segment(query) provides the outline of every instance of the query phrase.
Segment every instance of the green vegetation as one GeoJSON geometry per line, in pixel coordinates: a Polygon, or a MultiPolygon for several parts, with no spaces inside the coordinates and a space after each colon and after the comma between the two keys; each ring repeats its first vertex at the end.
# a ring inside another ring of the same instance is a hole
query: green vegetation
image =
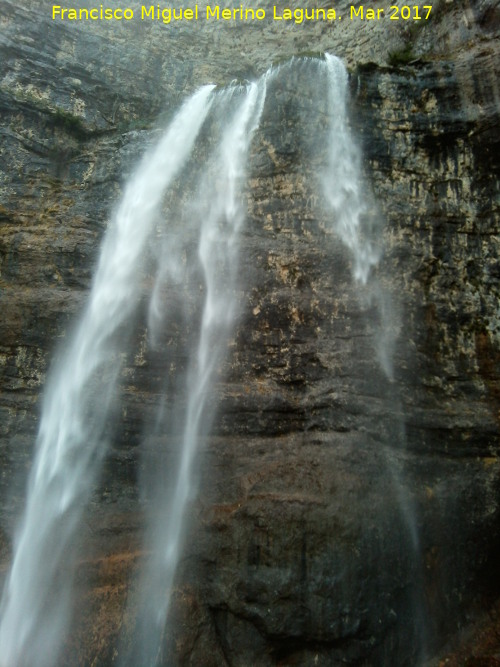
{"type": "Polygon", "coordinates": [[[406,65],[416,58],[415,54],[413,53],[412,44],[408,44],[400,50],[393,51],[389,53],[388,57],[388,61],[389,65],[393,67],[397,67],[402,65],[406,65]]]}
{"type": "Polygon", "coordinates": [[[138,131],[149,130],[155,127],[155,123],[151,120],[141,119],[131,119],[129,120],[124,120],[120,122],[115,126],[119,133],[125,133],[133,131],[138,131]]]}
{"type": "Polygon", "coordinates": [[[85,126],[81,118],[61,109],[58,109],[51,114],[54,125],[62,129],[73,136],[77,139],[84,139],[88,136],[89,132],[85,126]]]}

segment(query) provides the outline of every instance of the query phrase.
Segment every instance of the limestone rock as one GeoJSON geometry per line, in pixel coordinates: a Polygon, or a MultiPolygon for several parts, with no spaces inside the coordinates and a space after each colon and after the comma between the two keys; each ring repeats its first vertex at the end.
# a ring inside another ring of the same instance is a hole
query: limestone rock
{"type": "MultiPolygon", "coordinates": [[[[174,630],[165,637],[164,665],[415,665],[435,654],[477,610],[484,610],[498,595],[500,382],[498,163],[498,11],[493,2],[437,3],[429,23],[382,22],[357,24],[347,19],[350,4],[339,2],[343,23],[285,26],[270,20],[261,25],[66,24],[51,20],[47,3],[3,1],[0,40],[0,230],[0,441],[2,557],[7,568],[15,519],[21,511],[46,374],[86,297],[109,214],[139,156],[154,139],[159,115],[164,123],[183,98],[201,83],[251,78],[275,62],[309,51],[334,51],[350,65],[351,122],[364,157],[364,186],[373,206],[374,231],[383,254],[370,284],[362,291],[353,283],[349,253],[328,227],[328,214],[318,205],[314,175],[325,159],[321,149],[322,103],[312,95],[308,67],[289,68],[271,91],[252,149],[239,290],[241,316],[212,397],[216,416],[199,471],[200,492],[190,512],[190,534],[177,579],[174,630]],[[383,371],[380,358],[390,347],[391,380],[383,371]]],[[[169,371],[147,346],[144,328],[138,322],[133,354],[127,359],[106,468],[81,530],[82,558],[77,573],[78,607],[61,665],[115,665],[133,622],[125,602],[131,574],[141,560],[142,502],[137,493],[142,423],[152,416],[163,376],[169,371]]],[[[185,343],[175,326],[169,332],[177,373],[186,368],[185,343]]],[[[169,438],[158,462],[169,463],[169,438]]],[[[156,442],[145,443],[155,455],[156,442]]]]}

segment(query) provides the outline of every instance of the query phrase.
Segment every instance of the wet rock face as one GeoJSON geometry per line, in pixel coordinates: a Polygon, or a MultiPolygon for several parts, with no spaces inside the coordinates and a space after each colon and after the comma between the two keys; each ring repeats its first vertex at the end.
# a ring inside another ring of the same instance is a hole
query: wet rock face
{"type": "MultiPolygon", "coordinates": [[[[165,636],[164,663],[188,665],[330,665],[334,664],[413,665],[432,653],[455,631],[466,615],[498,594],[499,398],[498,100],[495,87],[498,58],[489,3],[475,3],[465,15],[457,7],[414,40],[415,62],[408,66],[387,68],[387,52],[397,46],[402,35],[364,31],[347,47],[340,32],[333,40],[354,66],[350,79],[352,124],[364,156],[365,183],[382,257],[367,287],[354,284],[351,257],[332,229],[318,193],[318,175],[325,167],[324,101],[314,88],[313,65],[287,69],[270,90],[260,128],[253,141],[247,190],[248,214],[242,240],[239,297],[241,316],[211,398],[216,414],[199,471],[200,491],[190,511],[191,530],[179,572],[171,630],[165,636]],[[442,56],[418,60],[434,36],[442,56]],[[381,364],[382,352],[393,373],[389,379],[381,364]]],[[[206,80],[224,80],[230,69],[265,69],[275,57],[273,30],[249,31],[247,54],[235,59],[246,33],[236,29],[219,38],[217,55],[208,32],[195,49],[191,33],[180,31],[168,40],[153,27],[130,43],[125,33],[85,32],[50,24],[34,2],[35,19],[7,0],[2,52],[1,231],[0,414],[3,553],[8,561],[13,520],[20,510],[38,420],[40,396],[51,357],[85,300],[107,219],[126,176],[156,132],[144,127],[165,107],[168,115],[189,89],[206,80]],[[37,47],[42,29],[54,36],[46,48],[37,47]],[[200,56],[204,43],[214,58],[200,56]]],[[[110,431],[109,457],[82,531],[82,561],[75,577],[79,596],[73,631],[63,652],[62,664],[110,665],[121,651],[133,623],[125,604],[131,574],[141,559],[142,502],[136,489],[144,459],[138,454],[144,425],[153,415],[167,369],[160,355],[149,349],[140,317],[110,431]]],[[[310,27],[298,36],[283,31],[282,55],[294,55],[294,38],[324,49],[334,44],[324,30],[310,27]]],[[[186,372],[186,330],[177,322],[166,333],[177,372],[186,372]]],[[[171,433],[167,435],[157,462],[169,466],[171,433]]],[[[143,443],[155,453],[158,442],[143,443]]]]}
{"type": "Polygon", "coordinates": [[[392,292],[402,327],[396,347],[395,367],[401,393],[405,441],[415,460],[409,466],[417,484],[416,499],[420,514],[420,532],[430,633],[439,636],[461,605],[462,594],[471,601],[478,591],[472,581],[479,582],[483,596],[497,591],[498,581],[495,564],[499,547],[494,499],[499,487],[497,457],[499,419],[498,388],[498,239],[498,203],[492,195],[499,187],[494,155],[499,143],[493,130],[498,109],[488,72],[495,55],[486,49],[466,54],[456,62],[417,66],[414,77],[396,77],[383,73],[362,72],[356,107],[360,112],[360,135],[369,161],[372,185],[386,216],[386,252],[383,265],[397,291],[392,292]],[[368,99],[382,110],[375,125],[368,126],[364,109],[368,99]],[[491,539],[488,546],[477,530],[478,513],[491,539]]]}
{"type": "MultiPolygon", "coordinates": [[[[385,207],[387,242],[386,262],[394,279],[407,288],[400,300],[407,337],[401,336],[399,347],[411,343],[413,360],[400,361],[399,366],[408,384],[412,373],[418,372],[411,382],[413,397],[405,396],[416,411],[429,400],[434,401],[435,414],[433,428],[438,429],[447,423],[446,411],[451,417],[455,427],[447,438],[444,427],[440,434],[440,449],[450,455],[472,455],[495,447],[498,412],[497,392],[493,378],[499,342],[498,323],[498,246],[495,238],[498,222],[498,205],[493,194],[498,186],[494,155],[499,144],[494,129],[497,107],[488,72],[495,59],[492,53],[485,50],[472,59],[465,57],[460,62],[418,67],[415,79],[397,79],[383,75],[365,77],[367,98],[378,99],[382,111],[376,130],[370,136],[366,129],[361,129],[366,153],[370,155],[372,182],[380,202],[392,196],[393,204],[385,207]],[[467,421],[473,412],[474,427],[467,421]],[[490,361],[486,370],[485,350],[490,361]]],[[[407,432],[410,448],[423,448],[428,442],[427,426],[417,424],[418,419],[408,420],[407,432]]]]}
{"type": "MultiPolygon", "coordinates": [[[[404,74],[375,69],[360,71],[352,108],[384,227],[384,257],[367,288],[352,285],[351,260],[339,240],[326,231],[324,214],[314,206],[314,181],[306,175],[321,169],[321,156],[312,169],[304,143],[291,157],[286,128],[274,122],[271,102],[256,142],[253,169],[261,169],[252,192],[243,261],[253,279],[229,374],[218,424],[222,437],[209,445],[207,463],[209,485],[200,493],[199,527],[189,546],[207,560],[201,577],[219,640],[228,664],[360,664],[417,664],[454,628],[464,609],[497,588],[498,411],[492,374],[485,383],[483,362],[478,359],[478,339],[496,349],[496,288],[489,279],[498,261],[498,245],[491,233],[498,221],[489,196],[496,186],[489,162],[493,138],[467,147],[451,122],[465,105],[453,68],[423,67],[404,74]],[[378,353],[381,333],[395,337],[392,382],[382,373],[378,353]],[[434,115],[418,110],[421,100],[437,99],[445,91],[434,115]],[[455,183],[471,190],[466,202],[452,190],[455,183]],[[266,173],[265,157],[273,155],[273,169],[266,173]],[[370,123],[373,103],[382,113],[370,123]],[[483,306],[471,308],[475,294],[483,306]]],[[[310,118],[311,135],[320,131],[320,120],[302,99],[297,127],[310,118]]],[[[308,91],[291,77],[283,85],[292,101],[294,90],[308,91]]],[[[491,119],[497,112],[487,93],[481,105],[491,119]]],[[[481,133],[481,120],[468,117],[468,131],[481,133]]]]}

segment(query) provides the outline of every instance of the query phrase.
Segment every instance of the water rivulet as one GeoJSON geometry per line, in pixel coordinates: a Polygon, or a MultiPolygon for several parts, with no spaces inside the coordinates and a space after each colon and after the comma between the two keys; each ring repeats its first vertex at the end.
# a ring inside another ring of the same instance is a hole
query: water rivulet
{"type": "MultiPolygon", "coordinates": [[[[310,166],[309,180],[314,196],[303,220],[323,216],[326,236],[341,238],[345,261],[352,265],[352,283],[360,293],[360,301],[379,313],[373,337],[373,351],[386,378],[391,377],[391,336],[387,334],[384,311],[389,303],[370,274],[380,261],[379,227],[375,206],[362,179],[359,151],[352,139],[346,109],[347,75],[340,61],[328,54],[324,60],[299,60],[270,70],[256,82],[230,86],[220,91],[209,85],[196,92],[183,106],[128,183],[105,237],[88,304],[48,382],[23,519],[16,534],[12,566],[3,592],[0,637],[0,666],[5,667],[54,666],[68,629],[73,597],[73,573],[78,560],[77,537],[85,507],[97,484],[120,397],[120,376],[137,321],[143,318],[145,348],[165,372],[159,380],[154,419],[143,424],[138,485],[145,518],[143,543],[146,555],[127,609],[134,623],[118,654],[121,664],[147,667],[161,664],[176,573],[186,534],[186,511],[197,492],[199,459],[216,417],[213,389],[234,343],[234,331],[243,309],[238,296],[253,273],[240,271],[247,198],[252,185],[247,173],[252,140],[270,105],[281,114],[284,128],[288,122],[280,79],[284,71],[306,69],[306,76],[313,78],[323,116],[313,142],[304,140],[303,157],[310,166]],[[170,333],[173,325],[180,328],[187,363],[181,371],[170,357],[170,333]],[[162,451],[167,435],[169,448],[162,451]],[[317,161],[315,150],[324,156],[317,161]]],[[[269,160],[280,160],[269,147],[269,160]]],[[[349,626],[348,610],[341,621],[349,626]]]]}

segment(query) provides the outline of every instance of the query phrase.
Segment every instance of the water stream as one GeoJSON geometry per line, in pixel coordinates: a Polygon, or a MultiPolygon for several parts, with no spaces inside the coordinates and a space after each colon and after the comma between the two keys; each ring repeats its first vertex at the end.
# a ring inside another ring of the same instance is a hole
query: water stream
{"type": "Polygon", "coordinates": [[[211,85],[203,88],[185,103],[156,147],[146,156],[128,184],[105,238],[89,301],[68,347],[51,376],[45,394],[35,456],[28,486],[26,509],[15,539],[13,563],[4,589],[1,605],[0,660],[1,667],[50,667],[55,664],[62,639],[66,632],[71,600],[73,567],[76,555],[71,552],[85,506],[93,492],[106,450],[104,439],[106,421],[114,395],[121,362],[118,336],[136,308],[140,281],[139,274],[144,248],[158,213],[165,189],[181,169],[191,150],[211,104],[211,85]]]}
{"type": "MultiPolygon", "coordinates": [[[[214,155],[209,159],[197,188],[199,199],[196,205],[189,204],[191,218],[199,239],[197,256],[204,282],[204,297],[197,344],[193,352],[187,380],[187,401],[178,457],[178,466],[173,489],[164,486],[162,475],[149,475],[143,481],[153,499],[146,541],[147,550],[151,555],[144,568],[139,586],[138,617],[137,630],[131,651],[124,662],[131,667],[138,664],[153,665],[159,661],[165,624],[171,601],[174,578],[182,548],[186,507],[196,488],[193,476],[194,460],[208,431],[211,415],[206,413],[206,403],[210,393],[214,373],[223,355],[234,324],[237,311],[235,299],[236,291],[240,232],[246,214],[242,201],[246,162],[250,141],[259,122],[265,98],[267,74],[257,82],[244,87],[233,87],[219,93],[214,105],[214,111],[224,128],[214,155]]],[[[165,280],[165,275],[176,275],[183,248],[179,246],[177,255],[167,252],[161,267],[167,262],[172,269],[160,272],[159,281],[165,280]]],[[[150,329],[155,333],[155,322],[150,320],[150,329]]],[[[154,316],[156,307],[149,310],[154,316]]]]}
{"type": "MultiPolygon", "coordinates": [[[[176,571],[184,547],[186,510],[197,489],[195,471],[197,458],[210,431],[214,415],[208,399],[239,315],[237,294],[241,233],[245,219],[244,191],[250,145],[263,113],[269,79],[280,76],[275,67],[256,82],[215,91],[213,86],[202,87],[183,105],[157,144],[144,158],[128,185],[106,234],[87,306],[63,355],[52,373],[47,386],[24,515],[16,535],[13,560],[1,601],[0,667],[52,667],[67,632],[72,601],[72,576],[77,557],[74,547],[83,512],[95,488],[106,450],[106,422],[119,393],[118,382],[128,329],[140,299],[140,275],[148,245],[155,245],[154,235],[163,230],[146,323],[149,347],[162,353],[162,332],[170,316],[164,297],[172,285],[184,281],[189,288],[193,269],[202,278],[200,308],[194,319],[186,305],[183,316],[198,333],[190,338],[188,369],[184,378],[186,402],[177,409],[180,426],[171,484],[165,485],[163,473],[152,465],[141,481],[143,495],[148,495],[150,508],[144,533],[144,549],[149,555],[139,576],[138,595],[129,603],[136,618],[132,644],[121,658],[121,665],[151,667],[161,662],[163,636],[168,620],[176,571]],[[210,121],[220,129],[197,177],[195,198],[182,203],[181,219],[190,220],[184,232],[163,212],[165,193],[186,165],[203,124],[210,121]],[[186,268],[186,258],[194,238],[197,250],[186,268]]],[[[362,186],[359,150],[351,137],[346,106],[348,77],[340,60],[328,54],[314,66],[325,85],[329,108],[328,163],[320,179],[334,229],[351,255],[354,281],[366,287],[381,256],[369,227],[370,211],[362,186]]],[[[160,441],[166,422],[164,400],[159,400],[154,428],[145,429],[145,441],[152,433],[160,441]]],[[[390,339],[384,339],[378,354],[389,378],[390,339]]]]}

